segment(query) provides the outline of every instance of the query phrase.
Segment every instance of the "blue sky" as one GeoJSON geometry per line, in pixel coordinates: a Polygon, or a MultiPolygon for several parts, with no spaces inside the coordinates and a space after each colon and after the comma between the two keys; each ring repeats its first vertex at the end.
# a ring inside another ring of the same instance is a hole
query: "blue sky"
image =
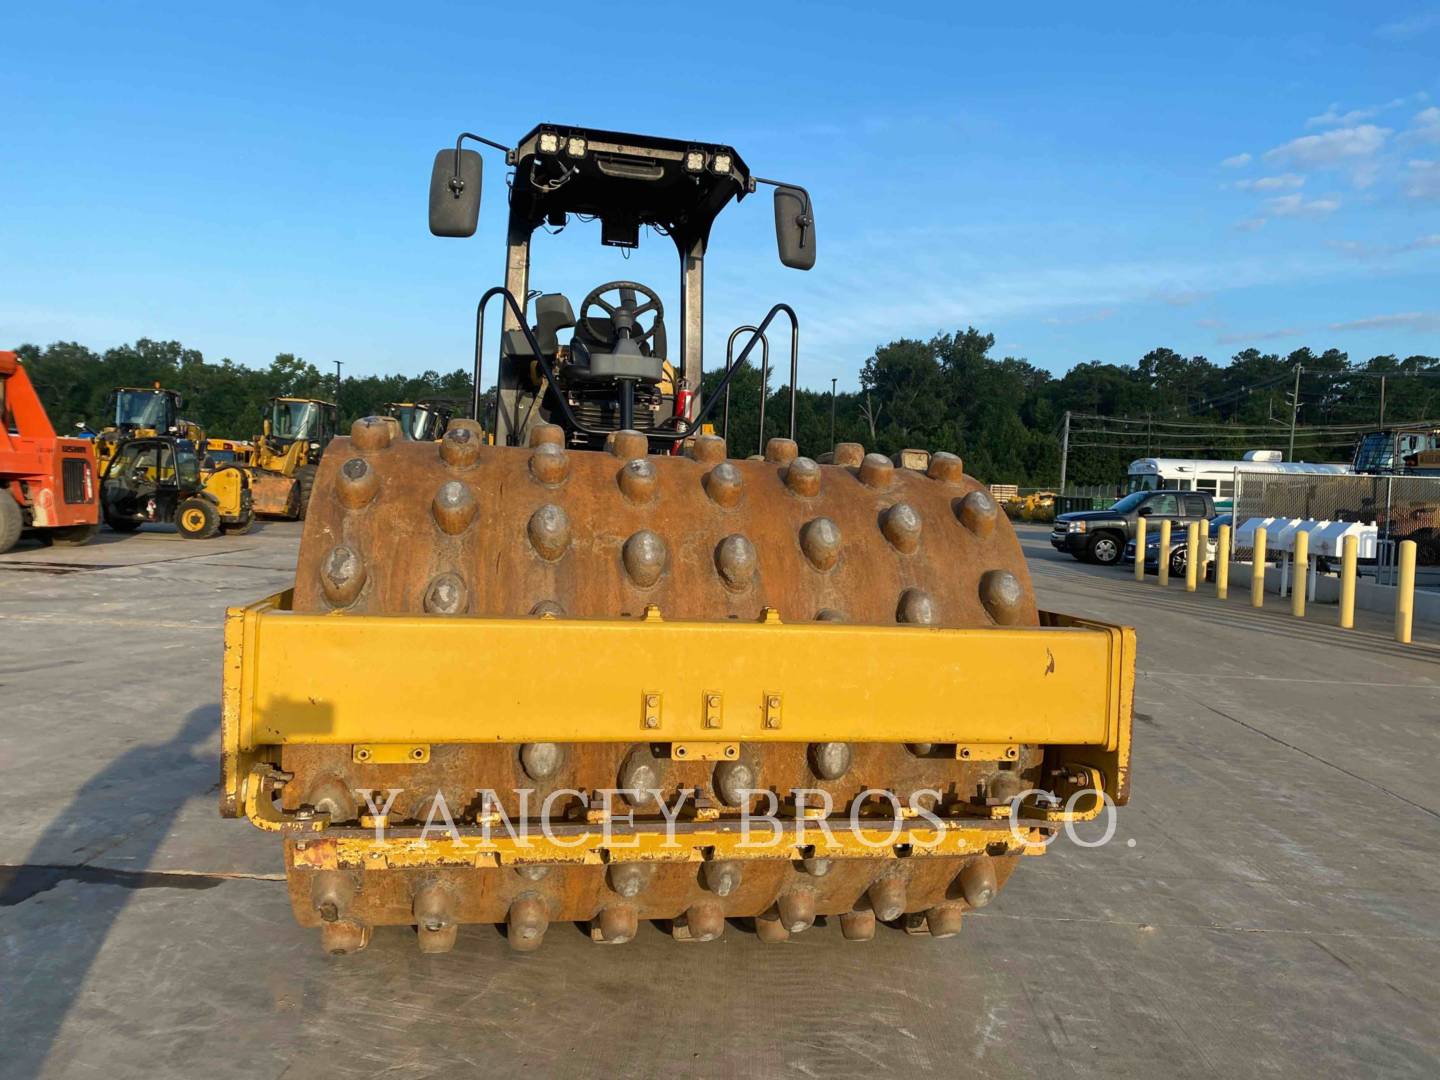
{"type": "MultiPolygon", "coordinates": [[[[1355,356],[1440,350],[1440,4],[1256,3],[798,5],[544,4],[523,24],[498,5],[10,4],[0,19],[6,50],[0,84],[0,345],[73,339],[99,348],[144,336],[171,338],[252,365],[291,350],[322,366],[343,359],[349,372],[447,370],[467,363],[474,299],[503,272],[504,167],[490,158],[480,234],[468,241],[432,239],[423,220],[431,156],[464,128],[510,143],[540,120],[732,143],[758,173],[806,183],[815,198],[820,261],[808,275],[779,267],[765,190],[721,216],[707,262],[707,362],[718,366],[726,331],[786,299],[802,316],[802,383],[850,386],[877,343],[973,325],[995,333],[999,349],[1058,372],[1085,360],[1131,362],[1157,344],[1222,360],[1239,348],[1341,347],[1355,356]]],[[[602,280],[633,276],[657,286],[678,323],[677,271],[669,241],[649,236],[628,263],[598,243],[598,225],[577,225],[537,247],[533,285],[579,297],[602,280]]]]}

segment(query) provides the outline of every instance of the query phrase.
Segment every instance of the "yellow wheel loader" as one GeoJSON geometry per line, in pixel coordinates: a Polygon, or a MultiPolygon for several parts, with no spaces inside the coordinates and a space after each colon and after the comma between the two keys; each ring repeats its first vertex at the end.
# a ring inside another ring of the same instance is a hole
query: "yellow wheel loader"
{"type": "Polygon", "coordinates": [[[392,402],[384,404],[382,411],[383,415],[397,419],[400,437],[411,440],[434,442],[442,437],[455,411],[453,403],[436,399],[429,399],[416,402],[392,402]]]}
{"type": "Polygon", "coordinates": [[[109,422],[94,436],[98,471],[103,477],[111,460],[125,441],[134,438],[165,436],[188,440],[198,447],[205,444],[205,434],[198,424],[180,417],[179,412],[185,405],[184,398],[176,391],[162,388],[157,381],[151,388],[121,387],[111,391],[108,402],[109,422]]]}
{"type": "MultiPolygon", "coordinates": [[[[530,951],[555,923],[581,922],[599,944],[630,942],[648,920],[684,942],[709,942],[743,919],[763,942],[780,942],[831,916],[846,939],[870,939],[879,925],[938,938],[958,933],[966,913],[992,902],[1022,857],[1042,854],[1059,831],[1128,800],[1135,640],[1130,629],[1039,610],[1016,535],[989,492],[949,453],[930,454],[922,472],[847,442],[823,465],[800,453],[794,438],[799,319],[783,302],[770,307],[707,399],[701,399],[704,261],[710,229],[721,210],[771,186],[780,262],[804,270],[815,263],[815,218],[805,189],[760,178],[730,145],[546,125],[499,149],[510,172],[505,280],[480,299],[474,381],[478,417],[484,313],[493,302],[503,309],[492,445],[477,420],[453,420],[439,444],[402,438],[397,417],[362,418],[321,459],[291,589],[227,613],[223,703],[221,812],[277,834],[294,914],[332,954],[361,950],[379,927],[412,934],[422,952],[445,952],[467,924],[530,951]],[[595,222],[605,246],[635,248],[644,225],[678,249],[679,345],[670,350],[660,291],[629,279],[591,287],[577,309],[558,291],[528,302],[531,236],[573,221],[595,222]],[[731,378],[778,317],[790,328],[790,436],[772,439],[758,458],[737,460],[707,428],[731,378]]],[[[476,231],[482,162],[465,135],[435,156],[430,195],[431,232],[451,238],[476,231]]]]}
{"type": "Polygon", "coordinates": [[[336,404],[318,399],[278,397],[269,400],[261,434],[253,442],[251,485],[256,514],[292,519],[302,519],[306,516],[319,458],[335,434],[337,419],[336,404]]]}

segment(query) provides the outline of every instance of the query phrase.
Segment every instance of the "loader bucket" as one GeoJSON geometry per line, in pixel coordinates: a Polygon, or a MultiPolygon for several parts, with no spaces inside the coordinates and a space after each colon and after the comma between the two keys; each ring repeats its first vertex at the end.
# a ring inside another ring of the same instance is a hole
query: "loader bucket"
{"type": "Polygon", "coordinates": [[[299,517],[300,497],[300,487],[297,478],[256,469],[251,473],[251,490],[254,511],[257,515],[293,519],[299,517]]]}

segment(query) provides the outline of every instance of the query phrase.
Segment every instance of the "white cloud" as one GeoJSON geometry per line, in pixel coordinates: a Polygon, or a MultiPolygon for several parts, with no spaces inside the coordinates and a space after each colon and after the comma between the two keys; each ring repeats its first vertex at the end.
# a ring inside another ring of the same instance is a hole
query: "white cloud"
{"type": "Polygon", "coordinates": [[[1276,175],[1238,181],[1234,185],[1241,190],[1254,191],[1268,191],[1293,190],[1302,187],[1305,182],[1305,177],[1292,173],[1276,175]]]}
{"type": "Polygon", "coordinates": [[[1082,312],[1069,316],[1053,316],[1045,318],[1044,322],[1050,325],[1064,326],[1100,322],[1113,318],[1117,313],[1117,309],[1110,307],[1105,307],[1094,311],[1082,312]]]}
{"type": "Polygon", "coordinates": [[[1237,168],[1242,167],[1251,161],[1251,155],[1247,152],[1243,152],[1227,158],[1221,161],[1220,165],[1225,168],[1237,168]]]}
{"type": "Polygon", "coordinates": [[[1440,162],[1429,160],[1412,160],[1407,163],[1407,170],[1404,180],[1404,192],[1408,197],[1418,199],[1440,199],[1440,162]]]}
{"type": "Polygon", "coordinates": [[[1215,342],[1222,345],[1247,344],[1254,342],[1279,339],[1299,336],[1304,333],[1303,329],[1291,327],[1280,329],[1218,335],[1215,342]]]}
{"type": "Polygon", "coordinates": [[[1267,219],[1264,217],[1251,217],[1253,218],[1244,219],[1235,223],[1234,228],[1240,231],[1255,231],[1264,226],[1267,219]]]}
{"type": "Polygon", "coordinates": [[[1334,195],[1308,200],[1298,193],[1267,199],[1266,208],[1271,215],[1279,217],[1302,216],[1319,216],[1331,213],[1340,207],[1340,200],[1334,195]]]}
{"type": "Polygon", "coordinates": [[[1411,95],[1394,98],[1384,103],[1354,108],[1341,112],[1341,106],[1337,103],[1331,103],[1324,113],[1308,118],[1305,125],[1307,128],[1320,127],[1349,127],[1354,126],[1365,120],[1371,119],[1384,112],[1427,101],[1429,96],[1423,90],[1411,95]]]}
{"type": "Polygon", "coordinates": [[[1340,106],[1333,102],[1324,113],[1307,119],[1305,124],[1306,128],[1315,127],[1346,127],[1353,126],[1364,120],[1372,118],[1381,111],[1382,106],[1374,106],[1353,109],[1343,113],[1338,112],[1340,106]]]}
{"type": "Polygon", "coordinates": [[[1416,114],[1414,121],[1414,127],[1407,134],[1425,141],[1440,142],[1440,107],[1431,106],[1416,114]]]}
{"type": "Polygon", "coordinates": [[[1380,258],[1393,255],[1440,248],[1440,232],[1422,236],[1407,243],[1392,245],[1371,245],[1356,241],[1331,241],[1330,246],[1350,256],[1361,259],[1380,258]]]}
{"type": "Polygon", "coordinates": [[[1323,168],[1360,161],[1373,155],[1381,149],[1392,130],[1367,124],[1297,138],[1266,152],[1263,157],[1268,161],[1284,160],[1302,168],[1323,168]]]}
{"type": "Polygon", "coordinates": [[[1440,9],[1419,13],[1410,17],[1385,23],[1378,27],[1375,32],[1377,36],[1394,41],[1406,40],[1440,27],[1440,9]]]}
{"type": "Polygon", "coordinates": [[[1440,313],[1426,312],[1411,312],[1405,313],[1375,316],[1346,322],[1331,323],[1328,328],[1333,331],[1402,330],[1421,332],[1440,330],[1440,313]]]}
{"type": "Polygon", "coordinates": [[[1160,293],[1158,299],[1169,305],[1177,307],[1189,306],[1209,298],[1212,294],[1207,290],[1188,289],[1179,291],[1160,293]]]}

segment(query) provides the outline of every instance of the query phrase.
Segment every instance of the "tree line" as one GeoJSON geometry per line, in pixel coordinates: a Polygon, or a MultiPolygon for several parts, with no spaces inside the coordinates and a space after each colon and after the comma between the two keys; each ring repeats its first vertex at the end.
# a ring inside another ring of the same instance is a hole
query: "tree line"
{"type": "MultiPolygon", "coordinates": [[[[837,393],[801,388],[796,395],[796,436],[803,453],[816,457],[830,448],[833,441],[853,441],[887,454],[906,448],[951,451],[965,459],[967,472],[984,481],[1046,487],[1058,482],[1064,414],[1133,418],[1121,430],[1091,423],[1088,437],[1072,441],[1067,478],[1077,484],[1115,483],[1133,458],[1151,454],[1234,457],[1247,448],[1286,446],[1296,365],[1302,370],[1298,422],[1311,433],[1300,442],[1309,460],[1348,460],[1353,434],[1315,435],[1313,425],[1378,425],[1383,392],[1386,423],[1423,419],[1440,412],[1440,357],[1383,355],[1353,362],[1344,351],[1298,349],[1282,355],[1251,348],[1236,353],[1224,364],[1158,347],[1131,364],[1095,361],[1078,364],[1057,377],[1021,358],[993,356],[994,336],[969,328],[927,339],[903,338],[877,348],[859,370],[859,391],[837,393]],[[1183,438],[1175,434],[1180,423],[1192,425],[1183,438]]],[[[105,425],[109,392],[116,387],[162,385],[185,397],[184,414],[212,434],[243,438],[257,434],[267,399],[273,396],[317,397],[337,401],[343,431],[353,419],[378,411],[383,402],[447,398],[467,413],[472,383],[469,370],[347,377],[340,381],[293,354],[281,353],[265,368],[250,367],[225,358],[213,362],[178,342],[144,339],[98,352],[72,342],[17,348],[58,430],[105,425]]],[[[748,363],[732,377],[727,435],[734,455],[754,454],[760,445],[761,372],[748,363]]],[[[766,400],[766,437],[788,432],[789,396],[784,372],[771,372],[766,400]]],[[[705,373],[704,392],[711,393],[723,374],[717,369],[705,373]]],[[[719,428],[723,417],[718,404],[711,418],[719,428]]]]}

